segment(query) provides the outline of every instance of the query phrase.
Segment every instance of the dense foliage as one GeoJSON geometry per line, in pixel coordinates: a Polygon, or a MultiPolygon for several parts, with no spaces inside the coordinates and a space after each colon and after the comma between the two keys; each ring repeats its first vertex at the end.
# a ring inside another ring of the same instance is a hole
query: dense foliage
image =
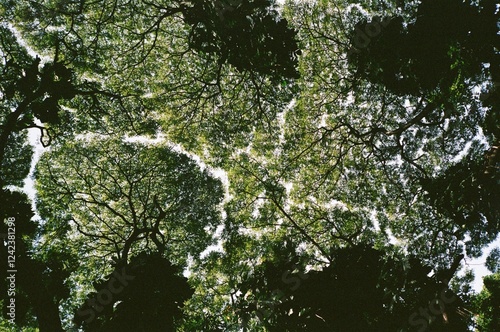
{"type": "Polygon", "coordinates": [[[30,331],[418,331],[496,331],[498,327],[499,251],[494,249],[485,263],[491,272],[480,295],[471,291],[472,271],[460,272],[467,260],[479,257],[500,231],[500,68],[499,9],[494,0],[351,1],[251,0],[41,0],[0,0],[0,218],[0,234],[7,235],[9,219],[16,222],[16,327],[8,319],[8,237],[0,242],[2,263],[0,295],[3,311],[0,329],[30,331]],[[27,176],[36,183],[26,194],[20,191],[27,176]]]}

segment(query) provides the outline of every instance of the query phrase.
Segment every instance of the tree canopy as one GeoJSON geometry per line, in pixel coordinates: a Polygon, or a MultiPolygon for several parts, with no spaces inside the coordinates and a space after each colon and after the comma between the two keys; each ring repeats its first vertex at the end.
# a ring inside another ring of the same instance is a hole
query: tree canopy
{"type": "Polygon", "coordinates": [[[391,1],[209,0],[42,0],[0,0],[0,194],[2,279],[0,299],[3,310],[0,328],[27,331],[420,331],[497,331],[499,251],[494,249],[484,263],[493,274],[485,278],[483,291],[477,295],[472,289],[473,274],[466,262],[482,255],[484,248],[496,239],[500,231],[500,69],[499,8],[494,0],[391,1]],[[15,320],[8,320],[11,301],[8,256],[16,256],[15,320]],[[27,177],[36,183],[26,195],[22,188],[27,177]],[[15,225],[15,241],[8,238],[15,225]]]}

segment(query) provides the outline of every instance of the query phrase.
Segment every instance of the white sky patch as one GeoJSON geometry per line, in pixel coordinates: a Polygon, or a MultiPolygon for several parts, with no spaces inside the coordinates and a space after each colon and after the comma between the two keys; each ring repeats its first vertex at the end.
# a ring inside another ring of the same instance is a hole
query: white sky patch
{"type": "MultiPolygon", "coordinates": [[[[213,239],[217,241],[217,243],[213,245],[208,246],[204,251],[200,253],[200,257],[201,259],[205,258],[208,254],[215,251],[216,252],[224,253],[224,250],[223,245],[224,241],[222,239],[222,234],[225,227],[224,225],[218,225],[213,235],[213,239]]],[[[224,212],[223,218],[225,218],[225,214],[224,212]]]]}
{"type": "Polygon", "coordinates": [[[39,54],[31,47],[29,45],[22,37],[21,33],[10,23],[2,22],[1,24],[7,28],[13,33],[17,40],[20,46],[22,46],[26,50],[28,54],[34,58],[38,56],[41,60],[41,64],[52,61],[52,58],[48,56],[39,54]]]}
{"type": "Polygon", "coordinates": [[[361,5],[362,4],[353,3],[355,4],[350,4],[346,9],[345,11],[347,15],[351,14],[352,11],[357,10],[365,16],[368,17],[370,16],[370,13],[364,9],[361,5]]]}
{"type": "MultiPolygon", "coordinates": [[[[253,204],[254,208],[252,212],[252,217],[256,219],[257,218],[260,216],[260,209],[263,205],[264,203],[264,199],[257,199],[253,204]]],[[[265,192],[261,192],[259,196],[260,197],[265,197],[265,192]]]]}
{"type": "Polygon", "coordinates": [[[325,203],[325,208],[332,209],[339,209],[343,211],[348,211],[349,209],[347,205],[343,202],[338,200],[332,199],[331,201],[326,204],[325,203]]]}
{"type": "MultiPolygon", "coordinates": [[[[483,254],[477,258],[470,258],[466,256],[464,260],[465,262],[462,267],[462,269],[456,274],[460,275],[464,275],[465,269],[471,269],[474,273],[474,280],[472,283],[472,289],[478,294],[483,288],[483,277],[492,274],[485,266],[486,259],[491,251],[496,247],[500,247],[500,236],[495,240],[482,250],[483,254]]],[[[466,238],[465,241],[470,240],[470,238],[466,238]]]]}
{"type": "Polygon", "coordinates": [[[217,252],[224,253],[223,245],[223,241],[219,241],[217,244],[211,245],[206,248],[202,253],[201,251],[200,258],[202,259],[206,258],[209,254],[213,252],[217,252]]]}
{"type": "Polygon", "coordinates": [[[389,243],[393,245],[398,245],[398,246],[406,244],[405,243],[405,242],[397,238],[393,235],[391,230],[389,229],[391,228],[387,228],[386,230],[385,228],[385,233],[386,233],[389,239],[389,243]]]}
{"type": "Polygon", "coordinates": [[[380,232],[380,224],[376,216],[377,216],[377,211],[373,210],[372,210],[370,214],[370,220],[372,221],[373,225],[374,228],[376,232],[380,232]]]}
{"type": "Polygon", "coordinates": [[[478,132],[477,134],[471,141],[467,142],[463,150],[456,156],[451,160],[456,163],[460,161],[468,154],[471,147],[474,141],[479,142],[489,148],[489,145],[481,127],[478,128],[478,132]]]}
{"type": "Polygon", "coordinates": [[[383,231],[380,227],[380,223],[377,217],[378,211],[373,209],[373,210],[369,211],[370,215],[370,220],[372,221],[374,230],[379,233],[382,232],[386,235],[389,240],[389,243],[393,245],[400,246],[405,246],[407,242],[397,238],[394,236],[390,228],[391,227],[385,228],[383,231]]]}
{"type": "Polygon", "coordinates": [[[192,256],[188,254],[187,263],[187,267],[184,269],[183,274],[184,277],[189,278],[191,276],[192,272],[192,267],[194,262],[192,256]]]}
{"type": "Polygon", "coordinates": [[[216,243],[218,244],[208,246],[204,251],[200,253],[200,259],[203,259],[207,257],[210,253],[214,252],[218,252],[223,253],[224,251],[222,246],[222,242],[216,243]]]}
{"type": "Polygon", "coordinates": [[[326,113],[322,115],[321,118],[319,125],[320,129],[322,127],[326,127],[327,125],[326,121],[328,118],[328,113],[327,115],[326,113]]]}
{"type": "Polygon", "coordinates": [[[293,182],[285,182],[281,184],[284,186],[284,187],[286,191],[287,196],[289,195],[293,187],[293,182]]]}
{"type": "MultiPolygon", "coordinates": [[[[292,110],[296,103],[296,102],[295,98],[293,98],[283,111],[277,114],[276,121],[278,121],[280,130],[279,139],[279,145],[282,145],[285,141],[285,126],[286,120],[285,122],[286,115],[289,110],[292,110]]],[[[280,152],[279,152],[281,155],[281,149],[280,152]]],[[[278,148],[276,149],[280,149],[281,148],[278,148]]]]}
{"type": "MultiPolygon", "coordinates": [[[[45,149],[40,142],[41,133],[39,128],[29,128],[28,131],[28,140],[34,151],[31,162],[30,170],[28,176],[24,181],[24,185],[22,191],[26,193],[32,203],[32,208],[35,213],[34,220],[41,220],[40,216],[36,213],[37,211],[35,201],[36,203],[36,191],[34,187],[34,173],[36,165],[45,149]]],[[[35,121],[37,125],[41,125],[37,119],[35,121]]]]}

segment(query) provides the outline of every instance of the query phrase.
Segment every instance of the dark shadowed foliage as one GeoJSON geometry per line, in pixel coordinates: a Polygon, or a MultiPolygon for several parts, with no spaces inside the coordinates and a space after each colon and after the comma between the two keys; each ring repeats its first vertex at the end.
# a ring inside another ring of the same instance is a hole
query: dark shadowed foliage
{"type": "Polygon", "coordinates": [[[168,331],[175,331],[173,323],[181,317],[181,310],[184,302],[191,297],[193,291],[187,283],[187,279],[179,275],[180,270],[159,254],[150,254],[142,253],[132,258],[129,264],[117,264],[113,272],[102,280],[94,284],[96,292],[90,293],[86,302],[77,312],[74,319],[78,325],[83,325],[85,331],[117,332],[124,331],[149,331],[153,332],[168,331]],[[112,299],[108,303],[95,305],[95,300],[98,295],[113,287],[120,290],[112,293],[112,299]],[[111,280],[116,279],[117,273],[124,279],[114,280],[117,285],[110,285],[111,280]]]}
{"type": "Polygon", "coordinates": [[[189,41],[192,48],[200,52],[216,55],[220,64],[227,62],[239,70],[254,72],[275,77],[298,78],[297,67],[299,51],[296,39],[296,31],[289,27],[286,19],[280,18],[271,0],[237,0],[231,1],[224,0],[220,1],[196,1],[193,7],[184,12],[185,22],[191,26],[189,41]]]}

